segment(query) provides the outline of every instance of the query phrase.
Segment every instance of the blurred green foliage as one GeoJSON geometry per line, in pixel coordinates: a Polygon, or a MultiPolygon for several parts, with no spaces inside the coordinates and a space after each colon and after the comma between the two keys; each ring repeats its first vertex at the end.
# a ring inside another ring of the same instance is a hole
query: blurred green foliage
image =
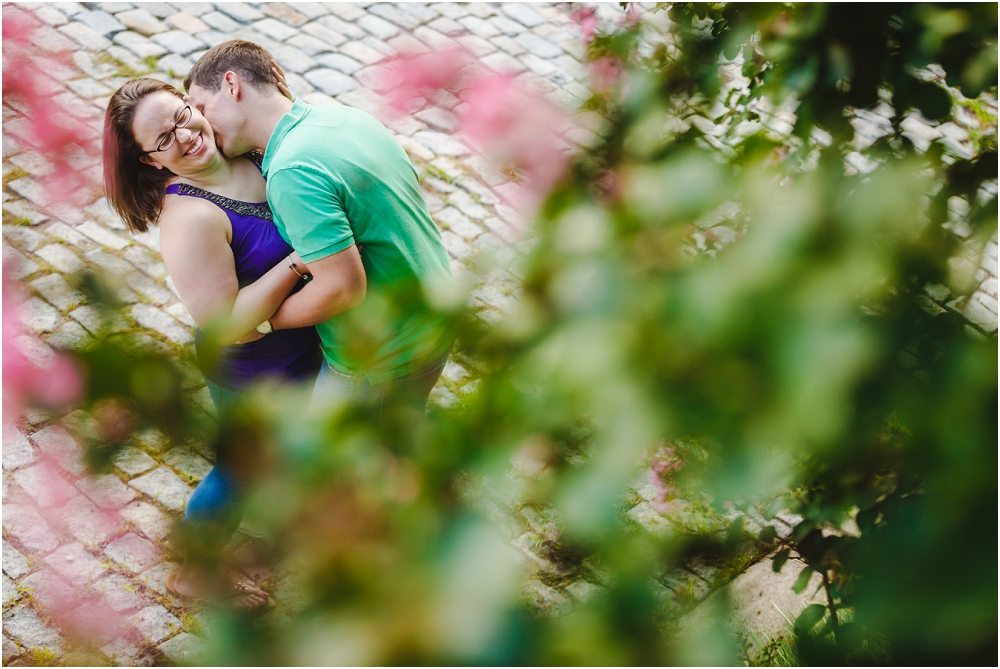
{"type": "MultiPolygon", "coordinates": [[[[275,598],[294,603],[295,616],[215,620],[210,664],[656,664],[739,661],[724,626],[713,627],[692,649],[673,635],[658,579],[691,554],[717,554],[746,565],[734,541],[745,529],[649,533],[624,518],[629,487],[657,449],[671,443],[685,465],[677,474],[679,490],[699,495],[718,512],[763,504],[769,517],[786,510],[802,518],[788,538],[762,534],[788,568],[822,575],[827,603],[807,608],[794,623],[795,655],[803,663],[892,662],[902,664],[990,664],[996,662],[997,341],[975,331],[955,309],[934,307],[925,290],[932,284],[967,296],[980,252],[997,227],[995,117],[980,103],[980,134],[971,157],[956,155],[939,141],[920,151],[902,129],[908,113],[943,121],[986,90],[996,100],[996,4],[680,4],[660,7],[651,20],[598,34],[590,45],[590,58],[619,58],[625,72],[617,87],[588,101],[603,130],[541,207],[530,249],[516,270],[524,280],[513,313],[490,325],[471,316],[451,294],[415,297],[449,313],[461,333],[458,352],[477,377],[475,389],[451,409],[433,408],[425,419],[396,415],[374,428],[367,407],[337,405],[321,416],[308,416],[306,391],[259,388],[204,437],[247,454],[248,515],[269,531],[285,566],[275,598]],[[562,615],[542,614],[521,595],[526,569],[503,537],[498,501],[548,510],[558,527],[548,546],[564,573],[598,586],[562,615]],[[885,133],[863,147],[855,142],[854,110],[878,108],[888,124],[885,133]],[[953,198],[966,202],[965,237],[948,224],[953,198]]],[[[136,425],[191,433],[207,430],[181,402],[183,384],[161,356],[130,357],[109,340],[86,354],[91,404],[125,403],[136,425]]]]}

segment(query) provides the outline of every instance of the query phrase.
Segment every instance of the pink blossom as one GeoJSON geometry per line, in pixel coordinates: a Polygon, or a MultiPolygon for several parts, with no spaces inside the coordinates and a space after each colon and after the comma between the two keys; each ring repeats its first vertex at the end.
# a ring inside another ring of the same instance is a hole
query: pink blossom
{"type": "Polygon", "coordinates": [[[389,109],[396,114],[411,113],[427,100],[434,101],[446,91],[458,96],[464,103],[455,108],[460,137],[509,176],[514,176],[521,182],[516,191],[520,196],[516,205],[529,208],[555,185],[569,164],[560,135],[567,125],[567,115],[536,90],[526,87],[509,74],[495,74],[473,63],[468,54],[458,48],[441,51],[404,55],[383,66],[381,86],[385,91],[389,109]]]}
{"type": "Polygon", "coordinates": [[[28,126],[27,140],[39,151],[52,168],[42,179],[46,194],[51,202],[65,201],[72,202],[91,193],[97,185],[91,172],[74,168],[71,157],[81,148],[95,156],[98,132],[85,121],[64,109],[50,96],[52,92],[44,83],[50,80],[46,72],[62,66],[55,57],[37,50],[33,43],[37,22],[22,11],[14,9],[5,14],[3,24],[3,99],[19,102],[18,108],[23,109],[28,126]]]}
{"type": "Polygon", "coordinates": [[[388,62],[379,69],[379,88],[387,91],[386,96],[391,110],[398,114],[410,113],[422,106],[425,99],[432,99],[439,91],[453,89],[459,85],[462,71],[471,61],[467,53],[459,48],[446,49],[446,50],[417,53],[401,54],[388,62]]]}
{"type": "Polygon", "coordinates": [[[577,10],[571,13],[570,18],[576,22],[580,28],[582,38],[585,44],[590,42],[595,34],[598,22],[594,8],[585,7],[577,10]]]}
{"type": "Polygon", "coordinates": [[[658,512],[665,514],[677,511],[681,503],[678,499],[679,489],[670,482],[671,475],[682,467],[683,462],[676,456],[674,449],[667,447],[662,447],[653,457],[650,462],[650,467],[648,471],[648,479],[650,484],[656,492],[650,503],[658,512]]]}
{"type": "Polygon", "coordinates": [[[524,87],[510,74],[487,74],[472,81],[463,93],[464,106],[459,111],[460,131],[473,147],[495,163],[518,172],[530,198],[536,198],[548,192],[562,176],[568,164],[568,157],[560,147],[558,131],[566,122],[566,115],[536,90],[524,87]]]}
{"type": "Polygon", "coordinates": [[[75,364],[63,354],[56,354],[39,360],[37,356],[29,357],[25,349],[24,329],[21,317],[21,306],[23,296],[16,283],[9,278],[4,267],[3,278],[2,332],[3,350],[3,419],[5,428],[18,420],[26,405],[36,401],[51,407],[63,407],[73,402],[81,395],[83,388],[83,379],[75,364]]]}
{"type": "Polygon", "coordinates": [[[631,2],[633,3],[628,3],[624,19],[624,25],[631,27],[637,25],[641,20],[637,3],[631,2]]]}
{"type": "Polygon", "coordinates": [[[612,92],[619,82],[623,71],[622,63],[619,58],[611,56],[606,56],[586,63],[586,66],[589,71],[591,79],[591,86],[595,92],[602,95],[606,95],[612,92]]]}

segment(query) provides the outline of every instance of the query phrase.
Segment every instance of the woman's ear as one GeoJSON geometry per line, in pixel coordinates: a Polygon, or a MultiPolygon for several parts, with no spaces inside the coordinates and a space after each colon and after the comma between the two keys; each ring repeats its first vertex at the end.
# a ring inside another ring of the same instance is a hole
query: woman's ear
{"type": "Polygon", "coordinates": [[[146,155],[142,155],[139,159],[140,161],[157,169],[163,169],[163,166],[155,161],[150,156],[146,155]]]}

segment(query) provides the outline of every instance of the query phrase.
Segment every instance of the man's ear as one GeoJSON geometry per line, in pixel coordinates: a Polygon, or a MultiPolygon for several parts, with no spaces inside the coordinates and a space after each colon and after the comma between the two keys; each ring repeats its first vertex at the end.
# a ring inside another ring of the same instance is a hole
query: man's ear
{"type": "Polygon", "coordinates": [[[146,155],[141,155],[139,159],[140,161],[157,169],[163,169],[163,166],[155,161],[150,156],[146,155]]]}
{"type": "Polygon", "coordinates": [[[233,97],[234,101],[240,102],[242,96],[241,81],[239,77],[235,72],[227,71],[224,77],[227,89],[227,93],[233,97]]]}

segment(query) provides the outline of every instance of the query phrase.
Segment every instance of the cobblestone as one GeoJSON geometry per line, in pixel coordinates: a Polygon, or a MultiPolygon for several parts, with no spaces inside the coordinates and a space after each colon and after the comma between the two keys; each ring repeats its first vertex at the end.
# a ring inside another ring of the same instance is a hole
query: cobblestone
{"type": "Polygon", "coordinates": [[[160,557],[159,552],[155,545],[133,533],[127,533],[110,544],[105,548],[104,553],[112,560],[126,570],[134,574],[144,571],[158,562],[160,557]]]}
{"type": "Polygon", "coordinates": [[[275,59],[282,67],[286,72],[303,73],[312,69],[317,65],[316,61],[294,46],[287,46],[287,45],[274,50],[273,55],[275,59]]]}
{"type": "Polygon", "coordinates": [[[46,649],[53,652],[61,653],[64,641],[60,634],[47,625],[33,611],[22,605],[20,605],[3,614],[3,631],[23,647],[30,649],[46,649]]]}
{"type": "Polygon", "coordinates": [[[91,221],[86,221],[76,227],[76,230],[101,245],[116,250],[121,250],[125,248],[129,245],[129,241],[95,222],[91,221]]]}
{"type": "Polygon", "coordinates": [[[119,523],[113,514],[101,511],[90,501],[82,496],[75,496],[60,511],[59,520],[71,535],[89,549],[93,549],[110,539],[119,529],[119,523]]]}
{"type": "Polygon", "coordinates": [[[260,33],[272,39],[281,42],[299,33],[296,29],[272,18],[266,18],[252,24],[254,29],[260,33]]]}
{"type": "Polygon", "coordinates": [[[339,72],[329,69],[324,69],[320,68],[307,73],[305,77],[309,83],[315,86],[320,90],[328,95],[337,96],[357,88],[357,82],[351,78],[339,72]]]}
{"type": "Polygon", "coordinates": [[[264,14],[297,28],[309,21],[309,18],[287,4],[273,3],[264,5],[263,10],[264,14]]]}
{"type": "Polygon", "coordinates": [[[151,472],[130,481],[128,485],[143,493],[171,510],[179,511],[183,509],[191,491],[177,475],[163,467],[159,467],[151,472]]]}
{"type": "Polygon", "coordinates": [[[105,474],[96,476],[91,475],[80,479],[76,485],[91,500],[101,509],[120,509],[135,499],[137,495],[135,491],[127,486],[113,474],[105,474]]]}
{"type": "Polygon", "coordinates": [[[52,510],[61,508],[77,495],[75,488],[58,473],[44,463],[40,463],[19,470],[13,474],[12,478],[40,507],[52,510]]]}
{"type": "Polygon", "coordinates": [[[34,433],[29,439],[44,453],[54,458],[62,468],[76,476],[84,474],[87,470],[83,458],[83,448],[76,438],[61,426],[53,425],[34,433]]]}
{"type": "Polygon", "coordinates": [[[66,605],[74,599],[74,588],[49,570],[39,570],[22,579],[20,583],[21,587],[31,595],[32,601],[49,610],[58,611],[64,609],[66,605]]]}
{"type": "Polygon", "coordinates": [[[215,5],[217,9],[235,20],[244,23],[264,18],[263,14],[246,3],[240,2],[226,2],[215,5]]]}
{"type": "Polygon", "coordinates": [[[60,310],[64,311],[72,308],[85,300],[84,295],[71,287],[61,275],[55,274],[49,274],[33,281],[28,284],[31,288],[37,292],[50,303],[60,310]]]}
{"type": "Polygon", "coordinates": [[[62,273],[71,274],[80,271],[87,266],[72,251],[62,244],[50,244],[37,250],[36,254],[44,260],[54,269],[62,273]]]}
{"type": "Polygon", "coordinates": [[[316,59],[318,63],[325,66],[349,75],[361,69],[363,65],[354,59],[342,54],[331,54],[333,53],[320,56],[316,59]]]}
{"type": "Polygon", "coordinates": [[[103,11],[87,11],[77,14],[73,19],[79,21],[88,26],[100,35],[107,36],[125,29],[126,27],[118,20],[113,16],[103,11]]]}
{"type": "Polygon", "coordinates": [[[186,447],[182,447],[172,449],[165,454],[163,460],[181,474],[195,481],[200,481],[210,472],[213,466],[209,462],[186,447]]]}
{"type": "MultiPolygon", "coordinates": [[[[411,30],[419,26],[421,22],[428,18],[421,18],[415,14],[407,12],[404,8],[399,8],[387,3],[379,3],[370,6],[366,9],[369,13],[380,17],[406,30],[411,30]]],[[[431,18],[436,15],[432,12],[428,12],[423,16],[431,18]]]]}
{"type": "Polygon", "coordinates": [[[227,15],[217,10],[201,15],[200,19],[206,24],[210,26],[214,29],[224,33],[230,33],[239,29],[240,24],[235,21],[227,15]]]}
{"type": "Polygon", "coordinates": [[[53,335],[48,338],[48,343],[58,348],[64,349],[81,350],[87,347],[91,340],[89,333],[81,326],[75,322],[67,322],[57,329],[53,335]]]}
{"type": "Polygon", "coordinates": [[[102,595],[102,600],[114,611],[121,613],[134,611],[145,606],[147,602],[138,594],[136,585],[131,581],[123,576],[116,574],[112,574],[102,579],[93,585],[93,590],[102,595]]]}
{"type": "Polygon", "coordinates": [[[106,49],[111,46],[111,42],[105,37],[90,27],[82,23],[74,21],[62,26],[58,29],[62,34],[70,38],[85,49],[98,52],[106,49]]]}
{"type": "Polygon", "coordinates": [[[51,26],[55,27],[66,24],[69,20],[64,13],[55,7],[43,5],[34,10],[35,16],[51,26]]]}
{"type": "Polygon", "coordinates": [[[21,280],[32,275],[39,270],[39,264],[25,258],[22,254],[12,247],[5,245],[3,247],[3,267],[8,268],[9,276],[15,280],[21,280]]]}
{"type": "Polygon", "coordinates": [[[137,447],[127,447],[119,450],[114,456],[113,461],[116,467],[129,476],[134,476],[150,470],[156,466],[156,461],[146,453],[137,447]]]}
{"type": "Polygon", "coordinates": [[[554,58],[563,54],[562,49],[540,36],[532,32],[526,32],[518,35],[514,38],[515,42],[531,53],[542,58],[554,58]]]}
{"type": "Polygon", "coordinates": [[[528,5],[519,3],[503,3],[502,10],[504,14],[521,24],[530,28],[536,27],[545,23],[545,19],[528,5]]]}
{"type": "Polygon", "coordinates": [[[209,30],[209,26],[202,20],[183,11],[171,15],[166,22],[172,27],[183,32],[191,35],[195,35],[209,30]]]}
{"type": "Polygon", "coordinates": [[[175,299],[173,293],[158,284],[143,274],[137,272],[133,272],[125,277],[126,284],[139,295],[158,305],[163,306],[172,303],[175,299]]]}
{"type": "Polygon", "coordinates": [[[30,568],[27,559],[16,549],[4,540],[2,543],[2,565],[3,573],[14,579],[18,579],[30,572],[30,568]]]}
{"type": "Polygon", "coordinates": [[[29,252],[33,252],[43,244],[46,240],[46,236],[37,230],[23,226],[16,226],[4,225],[2,228],[4,237],[11,241],[17,243],[20,247],[29,252]]]}
{"type": "Polygon", "coordinates": [[[101,576],[104,570],[99,560],[95,558],[78,543],[64,545],[42,560],[45,565],[69,584],[79,587],[90,584],[101,576]]]}
{"type": "Polygon", "coordinates": [[[155,16],[145,9],[136,9],[115,14],[115,18],[123,24],[128,29],[147,37],[155,34],[167,31],[167,27],[155,16]]]}
{"type": "Polygon", "coordinates": [[[161,605],[152,605],[143,609],[136,614],[136,627],[150,643],[158,643],[177,631],[181,626],[180,620],[161,605]]]}
{"type": "Polygon", "coordinates": [[[16,504],[5,502],[3,516],[3,529],[31,552],[45,554],[55,549],[59,544],[58,538],[51,530],[46,522],[34,508],[25,504],[16,504]]]}
{"type": "Polygon", "coordinates": [[[85,251],[90,251],[96,247],[97,243],[61,222],[57,221],[47,226],[45,229],[46,234],[54,238],[71,244],[85,251]]]}
{"type": "Polygon", "coordinates": [[[160,542],[168,536],[171,528],[171,520],[161,511],[151,504],[139,501],[132,504],[122,510],[121,517],[132,524],[138,532],[150,540],[160,542]]]}
{"type": "Polygon", "coordinates": [[[169,563],[162,563],[147,570],[138,576],[137,580],[153,591],[161,595],[167,595],[168,592],[165,586],[165,581],[168,575],[178,567],[169,563]]]}
{"type": "Polygon", "coordinates": [[[2,467],[4,471],[14,470],[34,462],[37,456],[24,434],[14,426],[4,431],[3,439],[2,467]]]}
{"type": "Polygon", "coordinates": [[[167,50],[172,53],[180,55],[186,55],[195,51],[205,49],[207,45],[200,40],[180,30],[172,30],[152,36],[153,41],[167,50]]]}
{"type": "Polygon", "coordinates": [[[176,320],[157,308],[144,304],[134,304],[131,310],[131,314],[140,325],[156,332],[178,344],[185,344],[193,341],[193,336],[188,329],[180,325],[176,320]]]}
{"type": "Polygon", "coordinates": [[[206,646],[205,642],[192,634],[184,632],[162,643],[159,648],[170,660],[179,665],[192,665],[200,663],[206,652],[206,646]]]}

